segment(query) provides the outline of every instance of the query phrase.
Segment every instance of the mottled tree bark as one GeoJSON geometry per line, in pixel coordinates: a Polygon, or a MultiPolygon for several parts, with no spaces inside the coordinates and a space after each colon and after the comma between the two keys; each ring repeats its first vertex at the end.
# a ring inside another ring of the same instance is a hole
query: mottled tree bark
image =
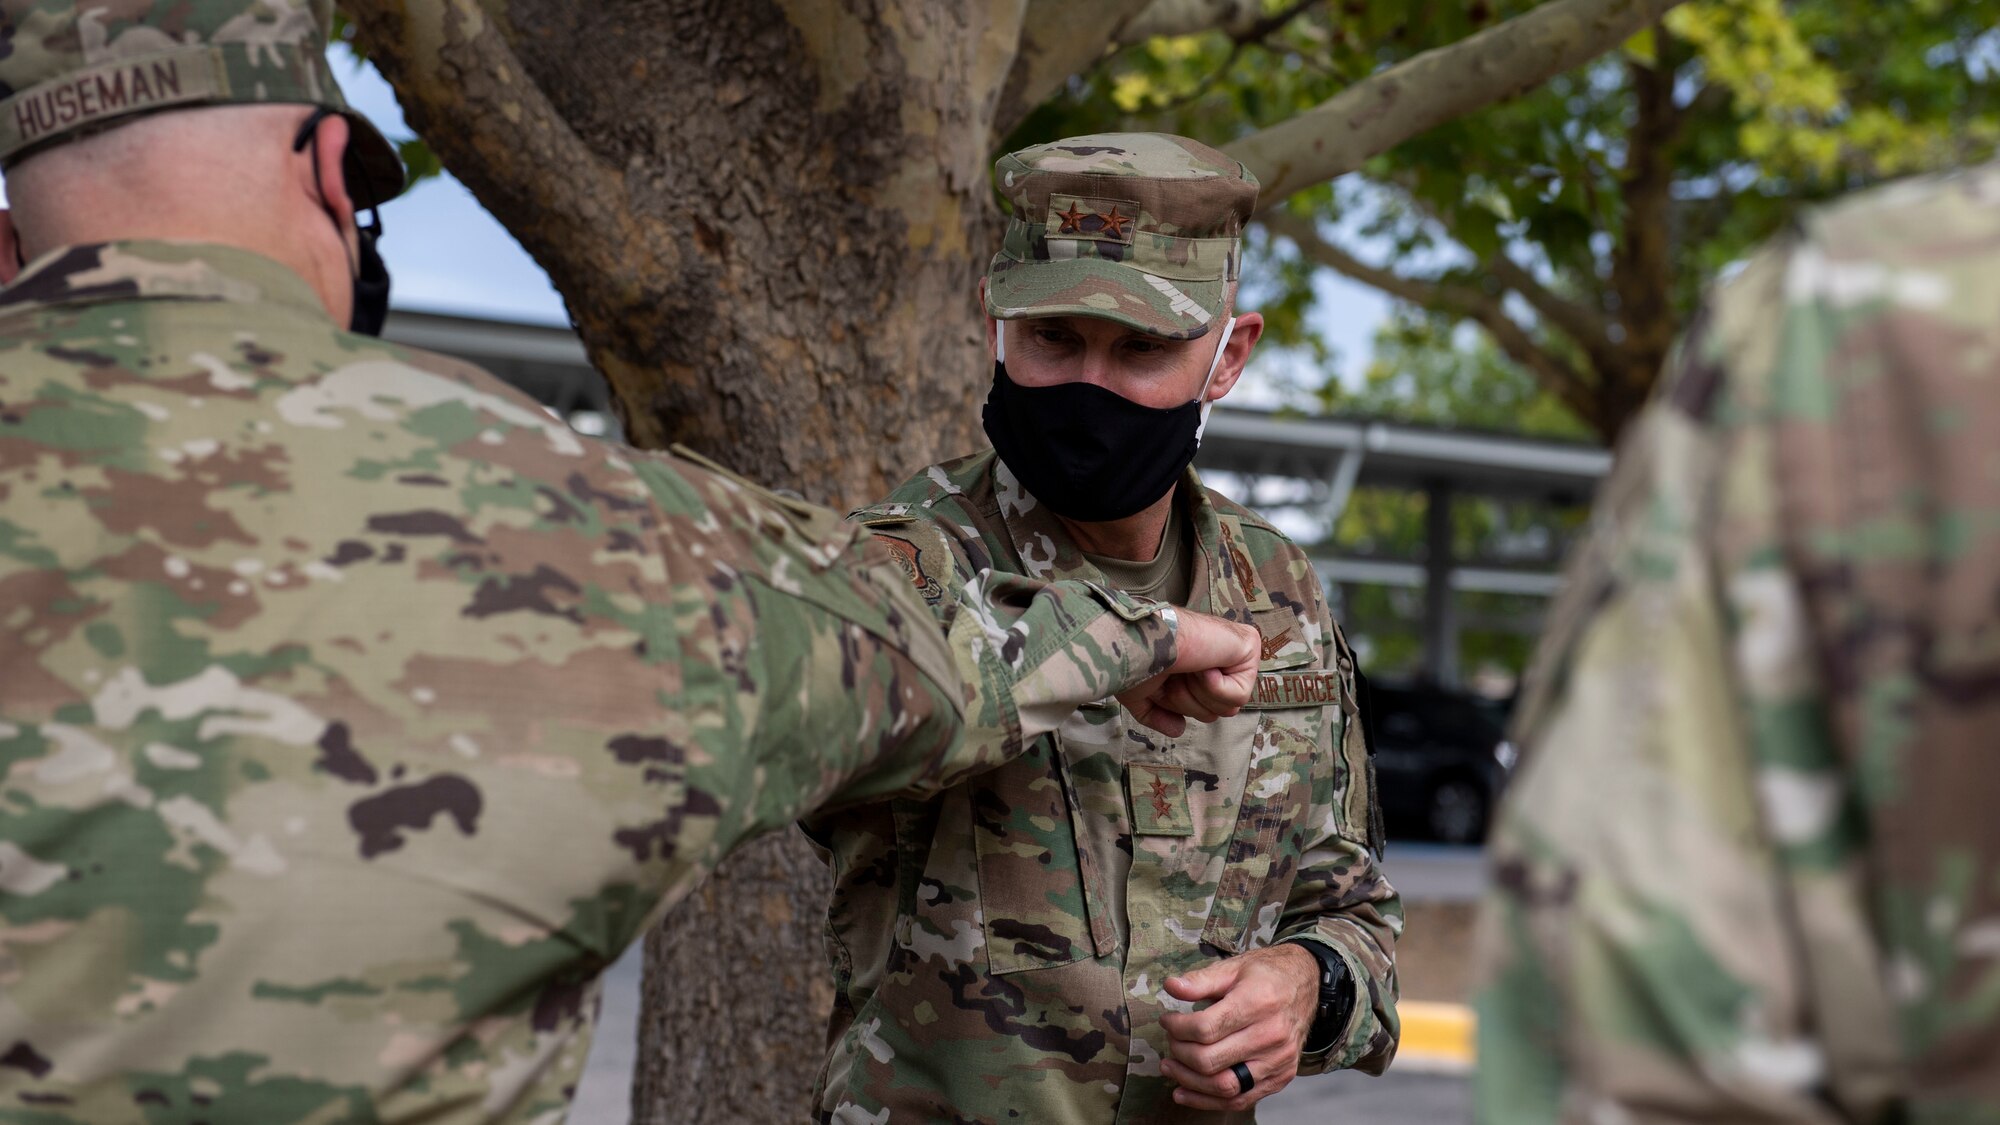
{"type": "Polygon", "coordinates": [[[361,41],[400,90],[411,124],[548,271],[618,400],[628,435],[644,447],[683,442],[749,475],[835,502],[870,498],[914,466],[972,443],[976,267],[995,220],[984,181],[994,92],[1012,66],[1020,3],[937,4],[919,0],[708,0],[698,3],[436,0],[352,3],[361,41]]]}
{"type": "Polygon", "coordinates": [[[822,1057],[834,990],[821,942],[831,876],[796,828],[738,852],[669,919],[646,939],[644,1004],[639,1027],[640,1059],[633,1090],[633,1124],[805,1122],[810,1119],[808,1097],[822,1057]]]}
{"type": "Polygon", "coordinates": [[[1656,60],[1650,65],[1629,59],[1626,69],[1635,95],[1636,117],[1627,140],[1624,173],[1620,188],[1624,211],[1624,227],[1612,258],[1611,285],[1617,299],[1616,319],[1623,337],[1617,343],[1624,365],[1606,370],[1599,427],[1612,441],[1644,404],[1671,349],[1677,328],[1672,302],[1672,199],[1674,148],[1680,137],[1682,117],[1674,102],[1676,41],[1663,26],[1655,28],[1656,60]]]}
{"type": "MultiPolygon", "coordinates": [[[[342,0],[363,49],[395,87],[409,123],[550,275],[615,398],[629,439],[649,448],[680,441],[758,480],[834,504],[867,501],[927,462],[974,449],[986,368],[974,284],[997,243],[998,217],[986,179],[993,147],[1028,111],[1101,55],[1152,0],[630,0],[342,0]]],[[[795,831],[739,853],[649,940],[636,1122],[778,1122],[803,1120],[831,992],[820,942],[827,877],[795,831]]],[[[1420,113],[1367,134],[1378,152],[1413,134],[1420,113]]],[[[1499,71],[1489,101],[1518,89],[1519,77],[1499,71]]],[[[1399,98],[1420,104],[1428,96],[1402,77],[1399,98]]],[[[1473,103],[1461,81],[1449,90],[1454,105],[1473,103]]]]}

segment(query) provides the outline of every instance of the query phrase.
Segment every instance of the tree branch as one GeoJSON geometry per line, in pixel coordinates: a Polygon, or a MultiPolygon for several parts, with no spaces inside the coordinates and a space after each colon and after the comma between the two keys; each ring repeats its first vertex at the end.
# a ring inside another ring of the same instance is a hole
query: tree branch
{"type": "Polygon", "coordinates": [[[1133,45],[1154,37],[1198,34],[1209,31],[1221,31],[1240,43],[1264,38],[1323,0],[1297,0],[1280,11],[1265,17],[1260,0],[1153,0],[1121,32],[1117,40],[1119,47],[1133,45]]]}
{"type": "Polygon", "coordinates": [[[1617,349],[1606,329],[1601,314],[1544,286],[1533,274],[1502,251],[1482,266],[1504,287],[1516,293],[1553,327],[1572,338],[1595,363],[1616,355],[1617,349]]]}
{"type": "Polygon", "coordinates": [[[1458,313],[1481,325],[1504,353],[1527,369],[1580,418],[1596,420],[1597,400],[1589,377],[1560,356],[1538,343],[1522,326],[1507,315],[1500,300],[1473,287],[1408,278],[1368,264],[1323,239],[1312,221],[1284,211],[1267,211],[1260,218],[1268,231],[1291,240],[1305,258],[1412,304],[1458,313]]]}
{"type": "MultiPolygon", "coordinates": [[[[1527,269],[1513,260],[1504,250],[1481,264],[1501,285],[1517,294],[1551,325],[1575,341],[1597,369],[1613,370],[1622,360],[1618,347],[1611,339],[1602,312],[1560,295],[1549,289],[1527,269]]],[[[1386,181],[1370,176],[1369,182],[1396,191],[1402,204],[1414,210],[1448,234],[1451,227],[1402,180],[1386,181]]]]}
{"type": "Polygon", "coordinates": [[[522,241],[546,269],[552,266],[535,251],[550,244],[566,247],[565,253],[607,263],[617,261],[631,220],[624,181],[595,156],[525,72],[498,24],[473,0],[342,0],[342,7],[353,22],[358,46],[392,83],[410,126],[431,145],[434,152],[517,237],[531,227],[534,237],[522,241]],[[546,175],[548,168],[564,168],[562,176],[546,175]]]}
{"type": "Polygon", "coordinates": [[[1261,0],[1152,0],[1127,26],[1118,37],[1119,46],[1132,45],[1154,37],[1187,35],[1251,25],[1262,13],[1261,0]]]}
{"type": "Polygon", "coordinates": [[[1618,380],[1643,398],[1670,349],[1677,325],[1672,311],[1671,191],[1674,168],[1673,152],[1683,117],[1673,100],[1674,68],[1668,58],[1672,42],[1664,27],[1657,27],[1655,62],[1650,66],[1631,59],[1626,66],[1637,106],[1636,119],[1627,137],[1624,174],[1619,184],[1623,213],[1623,231],[1612,257],[1612,286],[1619,300],[1618,317],[1624,331],[1625,368],[1604,370],[1605,378],[1618,380]]]}
{"type": "Polygon", "coordinates": [[[1086,7],[1075,0],[1027,0],[1014,61],[1003,85],[995,111],[991,135],[996,141],[1011,132],[1032,110],[1059,90],[1072,76],[1086,69],[1119,40],[1125,27],[1154,0],[1104,0],[1086,7]],[[1089,20],[1075,18],[1082,10],[1088,10],[1089,20]]]}
{"type": "Polygon", "coordinates": [[[1260,206],[1274,207],[1296,192],[1354,170],[1366,160],[1445,121],[1513,97],[1612,48],[1676,5],[1681,0],[1553,0],[1531,11],[1448,46],[1427,51],[1360,82],[1314,108],[1232,144],[1225,150],[1245,163],[1264,183],[1260,206]]]}

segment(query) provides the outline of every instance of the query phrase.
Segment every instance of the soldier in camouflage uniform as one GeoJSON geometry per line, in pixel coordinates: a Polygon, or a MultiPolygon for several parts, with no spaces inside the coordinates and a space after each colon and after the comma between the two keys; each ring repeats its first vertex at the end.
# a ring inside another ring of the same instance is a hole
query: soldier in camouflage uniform
{"type": "Polygon", "coordinates": [[[1628,439],[1552,616],[1519,722],[1526,755],[1497,821],[1480,1008],[1478,1101],[1483,1120],[1509,1125],[1553,1122],[2000,1123],[2000,633],[2000,396],[2000,167],[1901,183],[1813,212],[1718,290],[1628,439]]]}
{"type": "Polygon", "coordinates": [[[957,611],[939,592],[980,572],[1111,583],[1255,625],[1264,639],[1254,709],[1169,739],[1140,727],[1115,702],[1079,708],[1023,757],[928,799],[903,799],[819,818],[807,827],[829,855],[836,882],[827,935],[837,995],[818,1104],[821,1119],[846,1125],[903,1121],[1088,1123],[1251,1120],[1254,1102],[1301,1074],[1348,1066],[1380,1073],[1395,1051],[1393,944],[1401,924],[1400,904],[1375,862],[1373,787],[1355,704],[1353,662],[1304,553],[1264,520],[1203,487],[1189,466],[1205,405],[1234,384],[1262,325],[1254,313],[1230,319],[1242,226],[1255,205],[1256,181],[1235,161],[1196,142],[1156,134],[1079,137],[1006,155],[996,169],[1014,215],[986,282],[989,340],[1000,359],[986,419],[996,450],[931,467],[855,517],[893,547],[949,628],[957,611]]]}
{"type": "MultiPolygon", "coordinates": [[[[402,185],[392,150],[342,103],[321,53],[330,5],[289,0],[166,0],[0,3],[0,147],[15,211],[0,223],[0,263],[32,258],[0,299],[0,1121],[559,1121],[586,1055],[600,971],[736,845],[826,804],[932,793],[1020,751],[1061,711],[1176,667],[1236,662],[1240,697],[1255,677],[1249,631],[1085,586],[998,575],[940,592],[960,610],[946,635],[881,545],[830,512],[785,501],[718,470],[583,439],[483,371],[340,329],[378,304],[380,277],[353,211],[402,185]]],[[[1167,685],[1197,716],[1230,709],[1230,684],[1210,678],[1167,685]]]]}

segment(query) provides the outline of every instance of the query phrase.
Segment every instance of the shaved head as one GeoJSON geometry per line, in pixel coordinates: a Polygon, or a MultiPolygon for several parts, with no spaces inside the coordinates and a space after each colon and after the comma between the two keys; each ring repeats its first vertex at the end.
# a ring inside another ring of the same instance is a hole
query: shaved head
{"type": "Polygon", "coordinates": [[[138,118],[101,133],[54,146],[26,158],[7,173],[7,190],[16,225],[32,244],[45,227],[55,237],[38,241],[67,243],[79,240],[60,233],[91,217],[127,225],[168,221],[199,222],[206,216],[252,218],[274,200],[285,166],[292,134],[311,110],[305,106],[221,106],[153,114],[138,118]]]}
{"type": "Polygon", "coordinates": [[[338,322],[345,322],[351,300],[353,210],[341,171],[348,124],[337,116],[320,121],[314,134],[317,144],[295,153],[292,143],[314,107],[287,105],[223,105],[155,113],[31,154],[8,171],[6,180],[12,240],[25,260],[61,246],[136,239],[213,242],[249,249],[287,264],[314,286],[338,322]]]}

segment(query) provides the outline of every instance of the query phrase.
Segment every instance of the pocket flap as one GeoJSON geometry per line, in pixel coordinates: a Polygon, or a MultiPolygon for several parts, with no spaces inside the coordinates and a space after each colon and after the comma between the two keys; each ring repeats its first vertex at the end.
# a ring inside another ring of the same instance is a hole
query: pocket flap
{"type": "Polygon", "coordinates": [[[1052,737],[1043,737],[1018,758],[976,779],[971,788],[972,826],[989,971],[995,975],[1065,964],[1092,956],[1095,944],[1070,803],[1052,737]]]}

